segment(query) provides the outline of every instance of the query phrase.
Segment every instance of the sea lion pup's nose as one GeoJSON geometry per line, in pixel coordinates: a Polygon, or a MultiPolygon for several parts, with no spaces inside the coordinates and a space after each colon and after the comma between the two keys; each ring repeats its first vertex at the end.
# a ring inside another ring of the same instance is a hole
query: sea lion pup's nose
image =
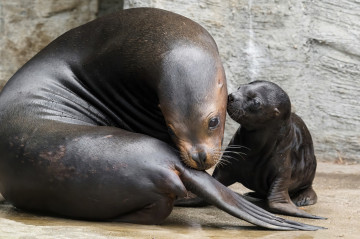
{"type": "Polygon", "coordinates": [[[228,95],[228,103],[231,103],[239,100],[240,99],[239,95],[236,94],[236,93],[232,93],[228,95]]]}
{"type": "Polygon", "coordinates": [[[203,168],[205,166],[206,158],[207,160],[207,155],[204,149],[194,148],[193,148],[190,153],[191,158],[196,162],[199,167],[203,168]]]}

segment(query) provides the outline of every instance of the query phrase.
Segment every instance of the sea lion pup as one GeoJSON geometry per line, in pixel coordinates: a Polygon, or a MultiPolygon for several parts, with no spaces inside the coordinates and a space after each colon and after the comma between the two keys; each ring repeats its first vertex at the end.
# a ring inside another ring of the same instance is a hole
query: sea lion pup
{"type": "Polygon", "coordinates": [[[191,20],[165,10],[140,8],[121,11],[98,19],[69,31],[52,42],[21,68],[8,82],[0,95],[0,191],[3,197],[18,208],[57,214],[68,217],[88,219],[115,219],[125,222],[147,224],[160,224],[171,213],[175,197],[184,197],[189,189],[226,212],[260,226],[282,230],[316,230],[320,228],[279,218],[247,202],[204,172],[200,171],[210,167],[219,160],[226,110],[227,95],[225,75],[215,42],[206,30],[191,20]]]}
{"type": "Polygon", "coordinates": [[[241,125],[230,142],[223,156],[224,162],[218,165],[214,171],[213,177],[226,186],[239,182],[254,192],[247,195],[257,198],[264,198],[270,211],[294,216],[319,219],[323,217],[311,215],[296,207],[316,204],[317,196],[312,186],[317,164],[311,135],[305,124],[299,116],[291,112],[291,104],[288,96],[277,84],[266,81],[255,81],[240,87],[228,96],[227,111],[231,118],[241,125]]]}

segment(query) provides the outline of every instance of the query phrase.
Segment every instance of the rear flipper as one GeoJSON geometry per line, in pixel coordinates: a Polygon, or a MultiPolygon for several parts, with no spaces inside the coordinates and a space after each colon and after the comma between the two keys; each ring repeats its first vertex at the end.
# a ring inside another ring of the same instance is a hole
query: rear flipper
{"type": "Polygon", "coordinates": [[[294,204],[299,207],[302,206],[306,206],[315,204],[317,201],[317,196],[315,192],[312,187],[313,186],[311,186],[307,188],[303,190],[302,190],[291,196],[291,199],[294,204]]]}
{"type": "Polygon", "coordinates": [[[296,207],[296,206],[290,198],[287,187],[287,185],[285,185],[287,181],[280,178],[277,178],[273,183],[269,191],[269,193],[267,197],[267,202],[268,210],[272,212],[287,215],[306,218],[317,219],[328,219],[326,218],[310,214],[296,207]]]}
{"type": "Polygon", "coordinates": [[[220,183],[205,172],[203,172],[186,168],[179,168],[180,177],[187,189],[195,193],[200,197],[205,199],[207,202],[236,217],[256,225],[270,229],[281,230],[307,230],[312,231],[325,228],[321,227],[313,226],[277,217],[274,215],[256,206],[245,200],[242,196],[237,194],[220,183]]]}

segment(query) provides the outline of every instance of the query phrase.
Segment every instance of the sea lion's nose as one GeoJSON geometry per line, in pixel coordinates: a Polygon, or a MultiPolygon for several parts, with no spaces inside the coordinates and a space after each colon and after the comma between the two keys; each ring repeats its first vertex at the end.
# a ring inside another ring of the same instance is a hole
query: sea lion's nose
{"type": "Polygon", "coordinates": [[[196,162],[199,167],[203,167],[205,166],[206,158],[207,160],[207,155],[205,151],[203,150],[192,150],[191,154],[190,155],[193,161],[194,160],[196,162]]]}
{"type": "Polygon", "coordinates": [[[238,94],[232,93],[228,95],[228,103],[232,103],[236,101],[240,100],[240,96],[238,94]]]}

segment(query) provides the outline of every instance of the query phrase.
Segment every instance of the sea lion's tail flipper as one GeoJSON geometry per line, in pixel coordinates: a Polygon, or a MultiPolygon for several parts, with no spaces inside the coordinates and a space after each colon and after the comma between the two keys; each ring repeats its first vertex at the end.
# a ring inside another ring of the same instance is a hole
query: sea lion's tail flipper
{"type": "Polygon", "coordinates": [[[187,188],[189,190],[203,198],[208,202],[236,217],[256,225],[267,228],[277,230],[303,230],[314,231],[320,229],[326,229],[323,227],[314,226],[280,218],[260,208],[244,199],[242,196],[237,194],[220,183],[205,172],[185,168],[179,169],[181,173],[180,177],[187,188]]]}

